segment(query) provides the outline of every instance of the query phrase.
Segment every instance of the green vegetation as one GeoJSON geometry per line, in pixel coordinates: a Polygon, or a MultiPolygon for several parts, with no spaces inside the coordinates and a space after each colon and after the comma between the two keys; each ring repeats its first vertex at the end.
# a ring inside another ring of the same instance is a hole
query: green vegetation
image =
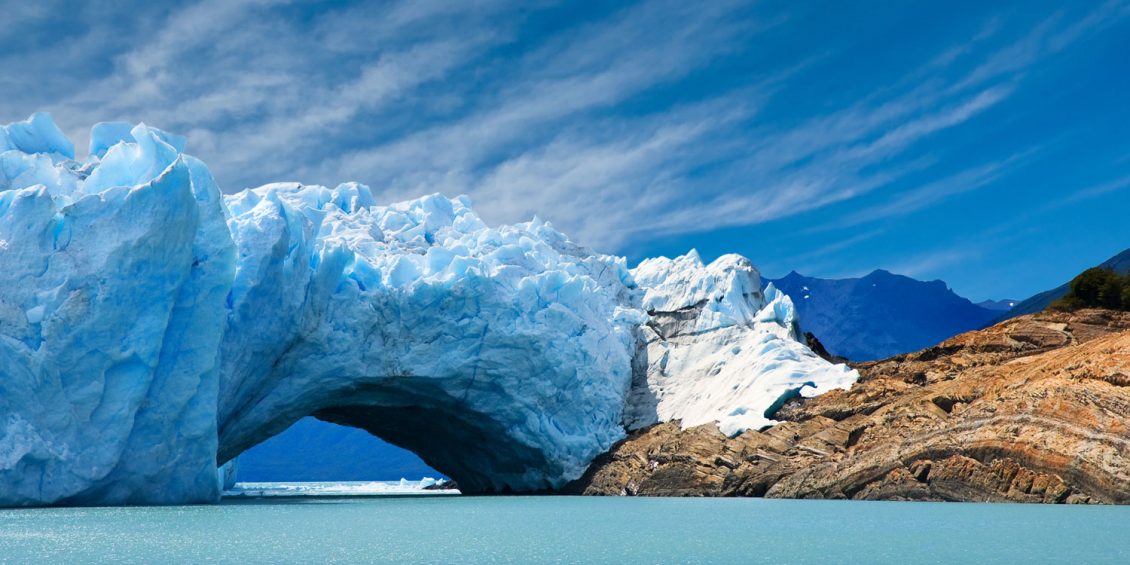
{"type": "Polygon", "coordinates": [[[1082,308],[1101,308],[1119,310],[1130,310],[1130,274],[1123,276],[1112,270],[1099,267],[1086,270],[1070,282],[1068,294],[1050,304],[1049,309],[1060,310],[1074,310],[1082,308]]]}

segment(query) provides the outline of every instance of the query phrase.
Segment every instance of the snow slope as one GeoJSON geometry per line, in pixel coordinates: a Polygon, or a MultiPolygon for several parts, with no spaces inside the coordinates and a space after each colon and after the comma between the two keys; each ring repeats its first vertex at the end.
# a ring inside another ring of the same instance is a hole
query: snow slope
{"type": "Polygon", "coordinates": [[[646,290],[642,303],[651,318],[644,329],[646,348],[641,364],[646,360],[646,385],[634,388],[629,413],[629,428],[639,428],[659,421],[680,420],[684,428],[714,422],[728,435],[773,425],[772,415],[787,399],[797,396],[811,397],[835,388],[849,388],[859,374],[843,365],[833,365],[819,357],[798,340],[796,311],[790,299],[770,285],[762,293],[759,274],[745,257],[728,254],[705,266],[695,251],[675,259],[660,258],[643,261],[633,272],[637,282],[646,290]]]}
{"type": "Polygon", "coordinates": [[[281,182],[223,197],[204,164],[184,153],[185,139],[143,125],[97,124],[92,131],[89,157],[76,162],[73,147],[45,114],[0,129],[0,376],[0,505],[184,503],[215,500],[231,475],[216,468],[306,416],[357,427],[411,450],[470,492],[553,489],[581,475],[593,458],[624,436],[624,426],[677,418],[687,424],[716,421],[728,433],[766,425],[780,399],[849,385],[855,373],[821,362],[795,339],[795,312],[786,296],[760,291],[758,275],[743,258],[727,257],[706,267],[695,256],[647,262],[631,272],[622,258],[593,254],[539,220],[508,226],[486,227],[464,198],[429,197],[380,206],[367,186],[351,183],[332,188],[281,182]]]}

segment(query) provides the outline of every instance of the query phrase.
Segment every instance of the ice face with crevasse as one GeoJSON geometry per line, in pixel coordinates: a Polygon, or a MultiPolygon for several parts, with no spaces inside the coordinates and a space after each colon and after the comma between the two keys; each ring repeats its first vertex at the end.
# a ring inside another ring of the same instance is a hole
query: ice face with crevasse
{"type": "Polygon", "coordinates": [[[88,157],[76,161],[74,147],[45,113],[0,129],[0,505],[185,503],[216,500],[238,454],[307,415],[362,428],[413,451],[471,492],[556,489],[582,474],[591,461],[634,427],[677,418],[687,425],[717,421],[726,434],[764,426],[781,399],[850,385],[856,373],[822,362],[797,341],[788,297],[758,290],[759,277],[746,260],[730,255],[704,267],[695,255],[646,261],[632,272],[623,258],[594,254],[539,220],[490,228],[477,217],[467,199],[433,195],[402,203],[380,204],[366,186],[350,183],[333,188],[279,182],[224,197],[203,162],[183,153],[186,139],[142,125],[107,123],[94,126],[88,157]]]}

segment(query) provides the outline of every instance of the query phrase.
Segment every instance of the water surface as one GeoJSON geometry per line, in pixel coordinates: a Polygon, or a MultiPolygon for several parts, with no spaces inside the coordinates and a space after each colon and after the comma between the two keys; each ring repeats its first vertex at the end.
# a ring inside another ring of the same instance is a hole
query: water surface
{"type": "Polygon", "coordinates": [[[0,561],[69,563],[95,561],[138,563],[218,562],[223,563],[307,562],[478,563],[955,563],[1130,563],[1130,507],[1105,507],[765,500],[761,499],[677,499],[542,497],[453,497],[257,499],[231,500],[212,506],[0,510],[0,561]]]}

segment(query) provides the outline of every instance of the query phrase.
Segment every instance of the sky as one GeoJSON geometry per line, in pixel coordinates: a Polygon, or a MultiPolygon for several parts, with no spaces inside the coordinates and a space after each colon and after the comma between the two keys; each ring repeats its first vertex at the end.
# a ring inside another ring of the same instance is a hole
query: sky
{"type": "Polygon", "coordinates": [[[468,194],[489,224],[525,221],[537,215],[594,250],[640,259],[698,249],[706,260],[731,252],[748,256],[765,275],[860,276],[878,267],[922,279],[941,279],[969,299],[1023,298],[1056,285],[1130,246],[1130,0],[1090,2],[952,2],[646,1],[622,3],[488,0],[376,2],[242,0],[83,2],[0,0],[0,124],[47,110],[81,148],[98,120],[142,122],[188,137],[188,152],[206,161],[227,193],[279,180],[328,185],[354,180],[371,186],[379,201],[392,202],[432,193],[468,194]]]}

